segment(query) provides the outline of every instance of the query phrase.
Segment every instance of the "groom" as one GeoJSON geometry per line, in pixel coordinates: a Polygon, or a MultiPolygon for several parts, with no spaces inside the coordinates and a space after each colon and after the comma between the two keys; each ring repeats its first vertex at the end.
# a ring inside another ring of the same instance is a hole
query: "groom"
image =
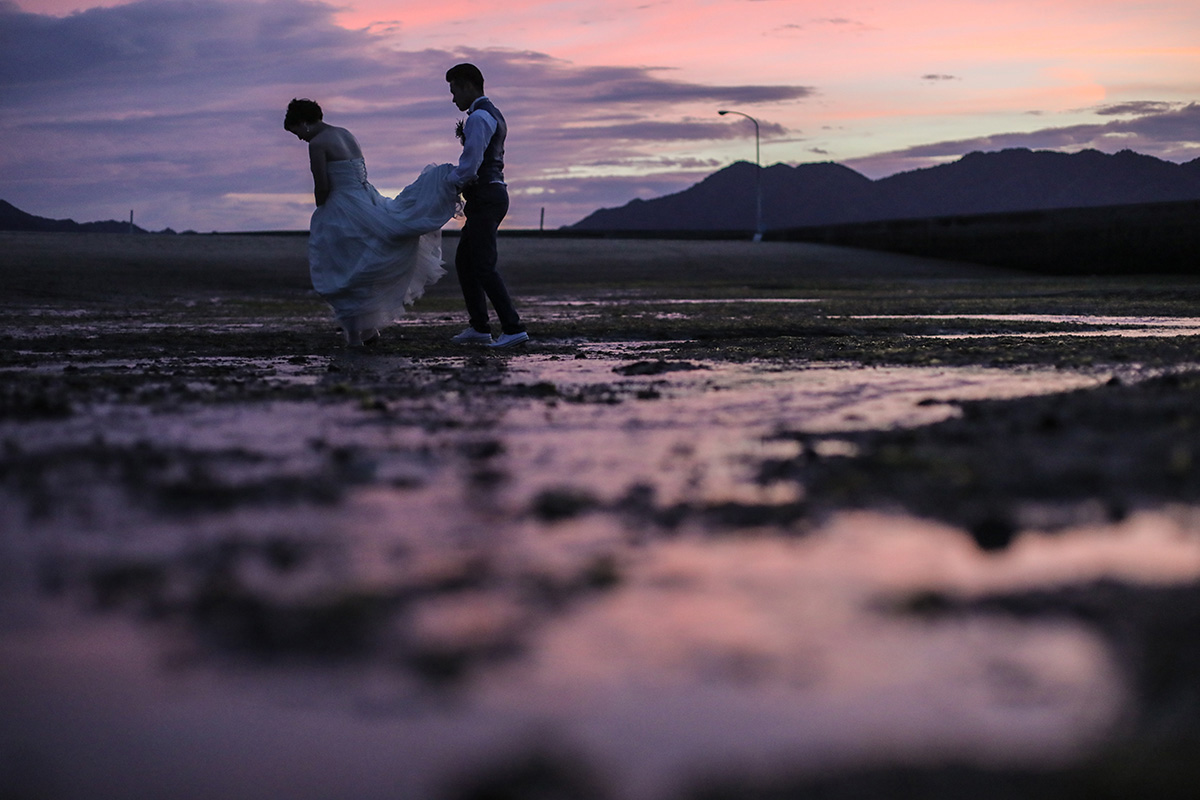
{"type": "Polygon", "coordinates": [[[465,200],[465,220],[456,252],[455,264],[471,326],[451,339],[462,344],[486,344],[492,347],[510,347],[528,341],[529,337],[509,296],[504,282],[497,270],[497,230],[509,207],[509,199],[503,173],[504,146],[507,130],[505,118],[484,94],[484,77],[474,64],[464,63],[450,68],[445,76],[457,109],[469,113],[461,128],[463,151],[457,166],[450,174],[450,178],[460,190],[465,200]],[[494,342],[491,335],[487,305],[489,299],[501,324],[501,334],[494,342]]]}

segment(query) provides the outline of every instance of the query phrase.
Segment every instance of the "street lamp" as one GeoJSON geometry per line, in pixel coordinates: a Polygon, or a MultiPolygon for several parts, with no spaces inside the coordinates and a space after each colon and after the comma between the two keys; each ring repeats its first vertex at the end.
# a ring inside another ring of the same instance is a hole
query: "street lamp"
{"type": "Polygon", "coordinates": [[[719,110],[718,115],[734,114],[742,116],[748,119],[755,125],[755,147],[756,157],[755,161],[756,171],[756,227],[753,241],[761,241],[763,233],[762,208],[762,191],[761,176],[759,123],[756,119],[742,112],[731,110],[719,110]]]}

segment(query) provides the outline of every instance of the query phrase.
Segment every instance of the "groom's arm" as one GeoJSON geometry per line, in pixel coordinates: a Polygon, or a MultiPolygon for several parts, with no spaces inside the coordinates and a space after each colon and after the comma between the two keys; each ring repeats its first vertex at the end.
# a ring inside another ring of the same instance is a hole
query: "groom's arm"
{"type": "Polygon", "coordinates": [[[495,119],[485,111],[477,110],[469,115],[464,124],[464,142],[463,151],[457,166],[450,174],[450,178],[459,188],[475,179],[486,149],[498,125],[495,119]]]}

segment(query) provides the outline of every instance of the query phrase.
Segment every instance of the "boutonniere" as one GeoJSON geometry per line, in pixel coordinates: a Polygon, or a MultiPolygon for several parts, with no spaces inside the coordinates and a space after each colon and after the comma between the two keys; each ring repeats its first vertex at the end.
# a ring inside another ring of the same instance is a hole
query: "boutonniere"
{"type": "Polygon", "coordinates": [[[461,143],[465,145],[465,118],[458,121],[455,128],[455,135],[461,143]]]}

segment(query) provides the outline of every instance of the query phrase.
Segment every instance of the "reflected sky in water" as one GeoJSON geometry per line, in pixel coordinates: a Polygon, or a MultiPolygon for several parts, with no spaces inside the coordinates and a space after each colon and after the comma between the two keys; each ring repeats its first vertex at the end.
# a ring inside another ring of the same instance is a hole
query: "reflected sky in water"
{"type": "MultiPolygon", "coordinates": [[[[55,500],[36,514],[19,491],[0,494],[0,513],[10,522],[0,551],[0,716],[0,759],[22,759],[24,780],[59,797],[233,796],[250,786],[288,797],[432,797],[445,780],[548,742],[581,758],[623,798],[667,798],[695,777],[720,769],[810,769],[883,761],[1054,764],[1079,755],[1107,734],[1129,708],[1126,680],[1106,642],[1082,623],[978,616],[932,620],[887,611],[912,593],[938,591],[961,597],[1110,578],[1145,583],[1187,582],[1200,578],[1200,511],[1176,507],[1135,513],[1119,523],[1086,520],[1050,534],[1037,527],[1054,509],[1024,509],[1023,530],[1006,551],[984,554],[962,530],[898,514],[847,511],[816,523],[713,526],[693,518],[666,532],[621,512],[621,500],[648,486],[643,502],[656,506],[785,505],[803,499],[803,486],[758,481],[763,459],[794,457],[801,444],[776,436],[781,430],[822,434],[823,458],[853,456],[839,432],[929,424],[959,414],[958,402],[1097,387],[1110,375],[1065,370],[688,363],[686,369],[638,375],[616,345],[598,343],[580,360],[534,354],[508,362],[499,380],[506,386],[553,385],[554,391],[489,403],[453,390],[391,400],[383,412],[354,399],[326,405],[287,401],[154,408],[107,402],[59,419],[0,422],[0,437],[33,458],[96,448],[167,453],[148,481],[204,479],[231,486],[340,479],[347,485],[332,503],[304,500],[169,512],[146,501],[110,468],[75,456],[45,470],[41,491],[55,500]],[[162,578],[162,595],[186,609],[212,588],[198,564],[215,552],[244,553],[222,577],[257,609],[343,608],[346,599],[385,598],[382,623],[363,653],[332,663],[300,658],[250,659],[218,647],[195,614],[145,614],[120,605],[101,614],[84,601],[98,566],[137,565],[162,578]],[[469,654],[471,670],[447,687],[430,683],[411,664],[455,652],[469,654]],[[257,555],[278,541],[295,542],[309,556],[284,569],[257,555]],[[582,511],[562,517],[533,511],[545,497],[586,495],[582,511]],[[56,597],[38,590],[50,564],[67,588],[56,597]]],[[[379,372],[465,370],[466,358],[419,362],[381,355],[370,362],[379,372]]],[[[278,380],[306,380],[301,364],[278,380]]]]}

